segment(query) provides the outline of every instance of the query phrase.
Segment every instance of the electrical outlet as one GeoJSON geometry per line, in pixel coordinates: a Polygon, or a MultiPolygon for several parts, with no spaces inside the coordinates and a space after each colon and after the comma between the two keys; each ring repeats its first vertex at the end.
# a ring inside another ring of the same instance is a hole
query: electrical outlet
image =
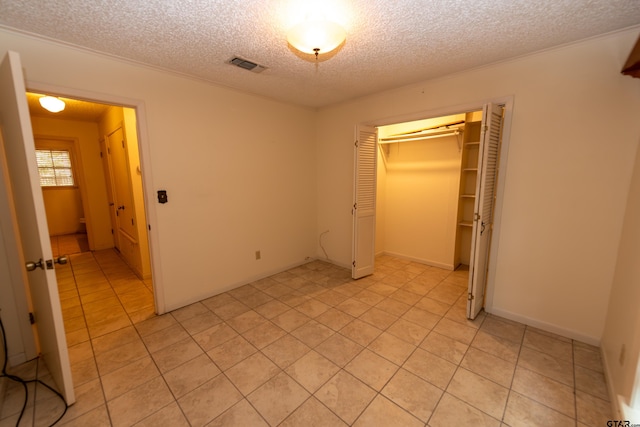
{"type": "Polygon", "coordinates": [[[623,366],[625,361],[626,353],[626,346],[623,344],[621,347],[619,358],[619,362],[621,366],[623,366]]]}
{"type": "Polygon", "coordinates": [[[255,258],[256,260],[260,260],[261,258],[261,251],[259,250],[255,252],[255,258]]]}

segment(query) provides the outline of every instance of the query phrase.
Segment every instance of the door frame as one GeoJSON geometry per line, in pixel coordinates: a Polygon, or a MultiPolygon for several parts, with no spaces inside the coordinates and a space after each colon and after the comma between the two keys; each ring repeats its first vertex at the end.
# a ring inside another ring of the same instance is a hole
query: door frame
{"type": "Polygon", "coordinates": [[[498,172],[498,181],[495,193],[496,198],[494,210],[491,248],[489,256],[487,279],[487,285],[485,289],[485,311],[491,312],[493,304],[493,295],[494,291],[491,280],[495,275],[498,249],[500,238],[505,183],[511,126],[514,109],[515,95],[509,95],[485,99],[474,102],[409,113],[357,123],[361,125],[375,127],[458,114],[466,112],[481,110],[485,104],[491,103],[504,105],[503,131],[499,157],[501,166],[498,172]]]}
{"type": "Polygon", "coordinates": [[[26,79],[26,85],[27,91],[77,99],[89,102],[94,102],[131,108],[136,111],[136,126],[141,169],[145,211],[147,220],[147,230],[149,246],[155,308],[156,314],[160,315],[166,313],[166,304],[164,296],[164,282],[162,277],[158,230],[153,224],[157,224],[157,211],[152,196],[155,192],[151,164],[151,152],[147,124],[145,104],[143,100],[128,98],[110,94],[99,93],[80,89],[58,86],[26,79]]]}

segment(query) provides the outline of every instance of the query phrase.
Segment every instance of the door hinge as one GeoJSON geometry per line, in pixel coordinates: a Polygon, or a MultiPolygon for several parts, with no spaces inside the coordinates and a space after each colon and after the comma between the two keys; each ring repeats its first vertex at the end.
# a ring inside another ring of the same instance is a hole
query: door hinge
{"type": "Polygon", "coordinates": [[[134,225],[134,221],[135,220],[131,219],[132,227],[134,225]]]}
{"type": "Polygon", "coordinates": [[[114,230],[112,228],[111,230],[111,234],[113,235],[114,234],[114,230]]]}
{"type": "Polygon", "coordinates": [[[356,263],[355,259],[352,263],[353,267],[357,266],[356,265],[356,263]]]}
{"type": "Polygon", "coordinates": [[[110,149],[111,148],[107,147],[107,153],[110,154],[110,149]]]}
{"type": "Polygon", "coordinates": [[[33,312],[30,312],[28,313],[29,317],[29,321],[31,325],[35,324],[35,317],[33,312]]]}
{"type": "Polygon", "coordinates": [[[122,145],[122,148],[125,148],[124,140],[121,141],[122,145]]]}
{"type": "Polygon", "coordinates": [[[100,154],[100,158],[103,158],[103,153],[101,150],[100,154]]]}
{"type": "Polygon", "coordinates": [[[468,301],[471,301],[475,299],[474,295],[472,293],[468,293],[468,301]]]}
{"type": "Polygon", "coordinates": [[[359,146],[359,143],[357,139],[354,144],[356,148],[359,146]]]}

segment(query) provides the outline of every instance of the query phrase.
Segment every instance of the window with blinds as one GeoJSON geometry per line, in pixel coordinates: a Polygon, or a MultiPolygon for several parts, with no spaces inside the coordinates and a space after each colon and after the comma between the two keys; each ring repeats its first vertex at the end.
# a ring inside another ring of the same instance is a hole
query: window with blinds
{"type": "Polygon", "coordinates": [[[70,154],[70,152],[65,150],[44,150],[38,149],[36,152],[37,163],[40,179],[40,185],[43,187],[67,187],[75,185],[70,154]]]}

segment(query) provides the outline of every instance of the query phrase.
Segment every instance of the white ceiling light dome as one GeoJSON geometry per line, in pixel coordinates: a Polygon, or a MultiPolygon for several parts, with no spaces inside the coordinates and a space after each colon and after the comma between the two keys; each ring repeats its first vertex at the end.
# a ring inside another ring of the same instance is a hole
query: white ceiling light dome
{"type": "Polygon", "coordinates": [[[342,26],[334,22],[329,21],[321,17],[322,18],[315,18],[307,19],[292,27],[287,36],[287,40],[293,47],[302,52],[316,55],[330,52],[340,46],[346,40],[346,32],[342,26]]]}
{"type": "Polygon", "coordinates": [[[42,96],[39,100],[41,106],[52,113],[56,113],[60,112],[64,110],[66,105],[64,101],[56,97],[48,96],[42,96]]]}

